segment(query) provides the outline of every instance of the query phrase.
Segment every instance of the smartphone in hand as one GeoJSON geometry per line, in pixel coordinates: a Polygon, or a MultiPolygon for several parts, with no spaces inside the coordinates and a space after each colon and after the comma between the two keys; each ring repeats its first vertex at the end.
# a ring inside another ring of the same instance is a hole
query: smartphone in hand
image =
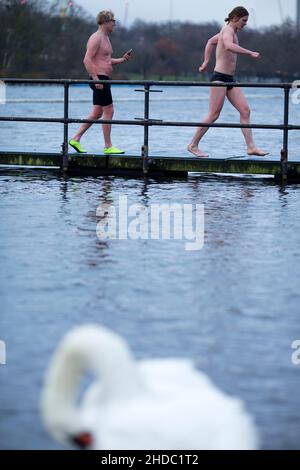
{"type": "Polygon", "coordinates": [[[133,49],[129,49],[131,50],[127,51],[127,54],[130,55],[133,51],[133,49]]]}

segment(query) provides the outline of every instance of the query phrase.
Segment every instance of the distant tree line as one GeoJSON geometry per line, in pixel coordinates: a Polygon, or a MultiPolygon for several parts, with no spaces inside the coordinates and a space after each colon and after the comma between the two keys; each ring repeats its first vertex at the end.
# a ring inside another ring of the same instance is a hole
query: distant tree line
{"type": "MultiPolygon", "coordinates": [[[[0,16],[1,20],[0,39],[0,76],[5,77],[68,78],[86,78],[86,73],[82,62],[85,52],[87,39],[97,28],[96,21],[72,1],[68,9],[62,7],[63,2],[58,0],[51,3],[46,1],[38,0],[23,1],[17,0],[0,0],[0,16]]],[[[189,22],[150,23],[137,20],[129,29],[118,24],[111,38],[115,57],[120,56],[133,46],[134,52],[132,59],[125,66],[115,67],[114,78],[126,78],[189,79],[198,76],[198,67],[202,60],[206,43],[209,38],[220,30],[220,25],[216,23],[197,24],[189,22]]],[[[256,30],[247,29],[240,34],[241,45],[252,50],[261,52],[262,60],[256,61],[243,57],[239,58],[238,76],[268,78],[277,77],[284,80],[299,78],[300,74],[299,65],[300,33],[292,22],[287,21],[282,25],[256,30]]]]}

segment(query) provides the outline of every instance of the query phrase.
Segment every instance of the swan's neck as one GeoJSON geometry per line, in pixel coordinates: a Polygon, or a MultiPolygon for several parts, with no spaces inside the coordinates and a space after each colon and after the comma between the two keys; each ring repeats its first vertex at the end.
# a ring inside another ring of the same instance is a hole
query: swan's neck
{"type": "Polygon", "coordinates": [[[101,384],[101,400],[108,401],[127,399],[143,392],[143,385],[139,375],[137,366],[127,346],[121,338],[105,329],[98,327],[84,327],[71,332],[62,343],[54,357],[46,378],[45,390],[43,403],[44,413],[49,416],[54,413],[58,416],[60,412],[64,414],[68,413],[71,417],[76,411],[75,406],[80,380],[85,372],[92,372],[101,384]]]}

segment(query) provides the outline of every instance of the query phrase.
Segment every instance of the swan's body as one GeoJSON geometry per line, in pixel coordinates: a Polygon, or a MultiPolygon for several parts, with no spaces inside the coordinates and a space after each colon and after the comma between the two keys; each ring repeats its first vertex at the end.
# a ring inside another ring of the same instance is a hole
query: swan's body
{"type": "Polygon", "coordinates": [[[52,435],[58,440],[65,443],[78,436],[89,433],[93,436],[92,449],[120,450],[131,449],[170,449],[174,450],[225,449],[254,449],[257,445],[256,433],[252,420],[246,412],[241,401],[227,396],[216,388],[206,376],[195,369],[189,361],[177,360],[153,360],[135,361],[126,344],[119,336],[100,326],[86,326],[73,330],[64,338],[53,359],[47,374],[42,400],[42,413],[45,424],[52,435]],[[77,390],[81,376],[87,371],[92,371],[96,377],[96,382],[87,390],[81,404],[76,406],[77,390]]]}

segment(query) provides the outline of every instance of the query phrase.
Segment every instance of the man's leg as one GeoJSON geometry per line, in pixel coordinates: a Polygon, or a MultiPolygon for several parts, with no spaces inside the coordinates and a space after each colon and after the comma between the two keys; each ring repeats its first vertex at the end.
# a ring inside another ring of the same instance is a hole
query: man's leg
{"type": "MultiPolygon", "coordinates": [[[[92,111],[86,118],[86,119],[91,120],[96,120],[100,119],[103,113],[103,109],[102,107],[98,105],[94,105],[92,111]]],[[[83,124],[82,124],[72,140],[75,140],[79,142],[84,133],[90,128],[92,124],[90,123],[85,123],[83,124]]]]}
{"type": "MultiPolygon", "coordinates": [[[[227,89],[224,87],[212,87],[210,94],[209,113],[202,122],[210,124],[216,121],[220,114],[224,104],[227,89]]],[[[187,147],[188,151],[195,155],[199,157],[208,157],[208,155],[201,151],[198,147],[199,143],[209,128],[205,127],[198,127],[196,132],[191,142],[187,147]]]]}
{"type": "MultiPolygon", "coordinates": [[[[238,87],[234,87],[234,88],[228,91],[227,96],[232,105],[239,111],[240,115],[240,120],[241,124],[250,124],[250,116],[251,112],[245,96],[242,90],[238,87]]],[[[265,156],[269,154],[264,151],[259,149],[255,146],[253,138],[252,129],[242,129],[243,134],[246,142],[248,155],[257,156],[265,156]]]]}
{"type": "MultiPolygon", "coordinates": [[[[125,153],[125,151],[121,150],[118,148],[113,146],[111,139],[111,131],[112,125],[110,124],[102,124],[105,145],[104,152],[105,155],[120,155],[125,153]]],[[[103,120],[112,120],[114,113],[114,109],[113,104],[107,106],[103,106],[103,120]]]]}
{"type": "MultiPolygon", "coordinates": [[[[102,126],[103,130],[103,134],[104,138],[105,148],[109,148],[112,147],[111,136],[111,124],[103,124],[102,126]]],[[[103,119],[106,120],[112,120],[114,112],[114,109],[113,104],[103,107],[103,119]]]]}

